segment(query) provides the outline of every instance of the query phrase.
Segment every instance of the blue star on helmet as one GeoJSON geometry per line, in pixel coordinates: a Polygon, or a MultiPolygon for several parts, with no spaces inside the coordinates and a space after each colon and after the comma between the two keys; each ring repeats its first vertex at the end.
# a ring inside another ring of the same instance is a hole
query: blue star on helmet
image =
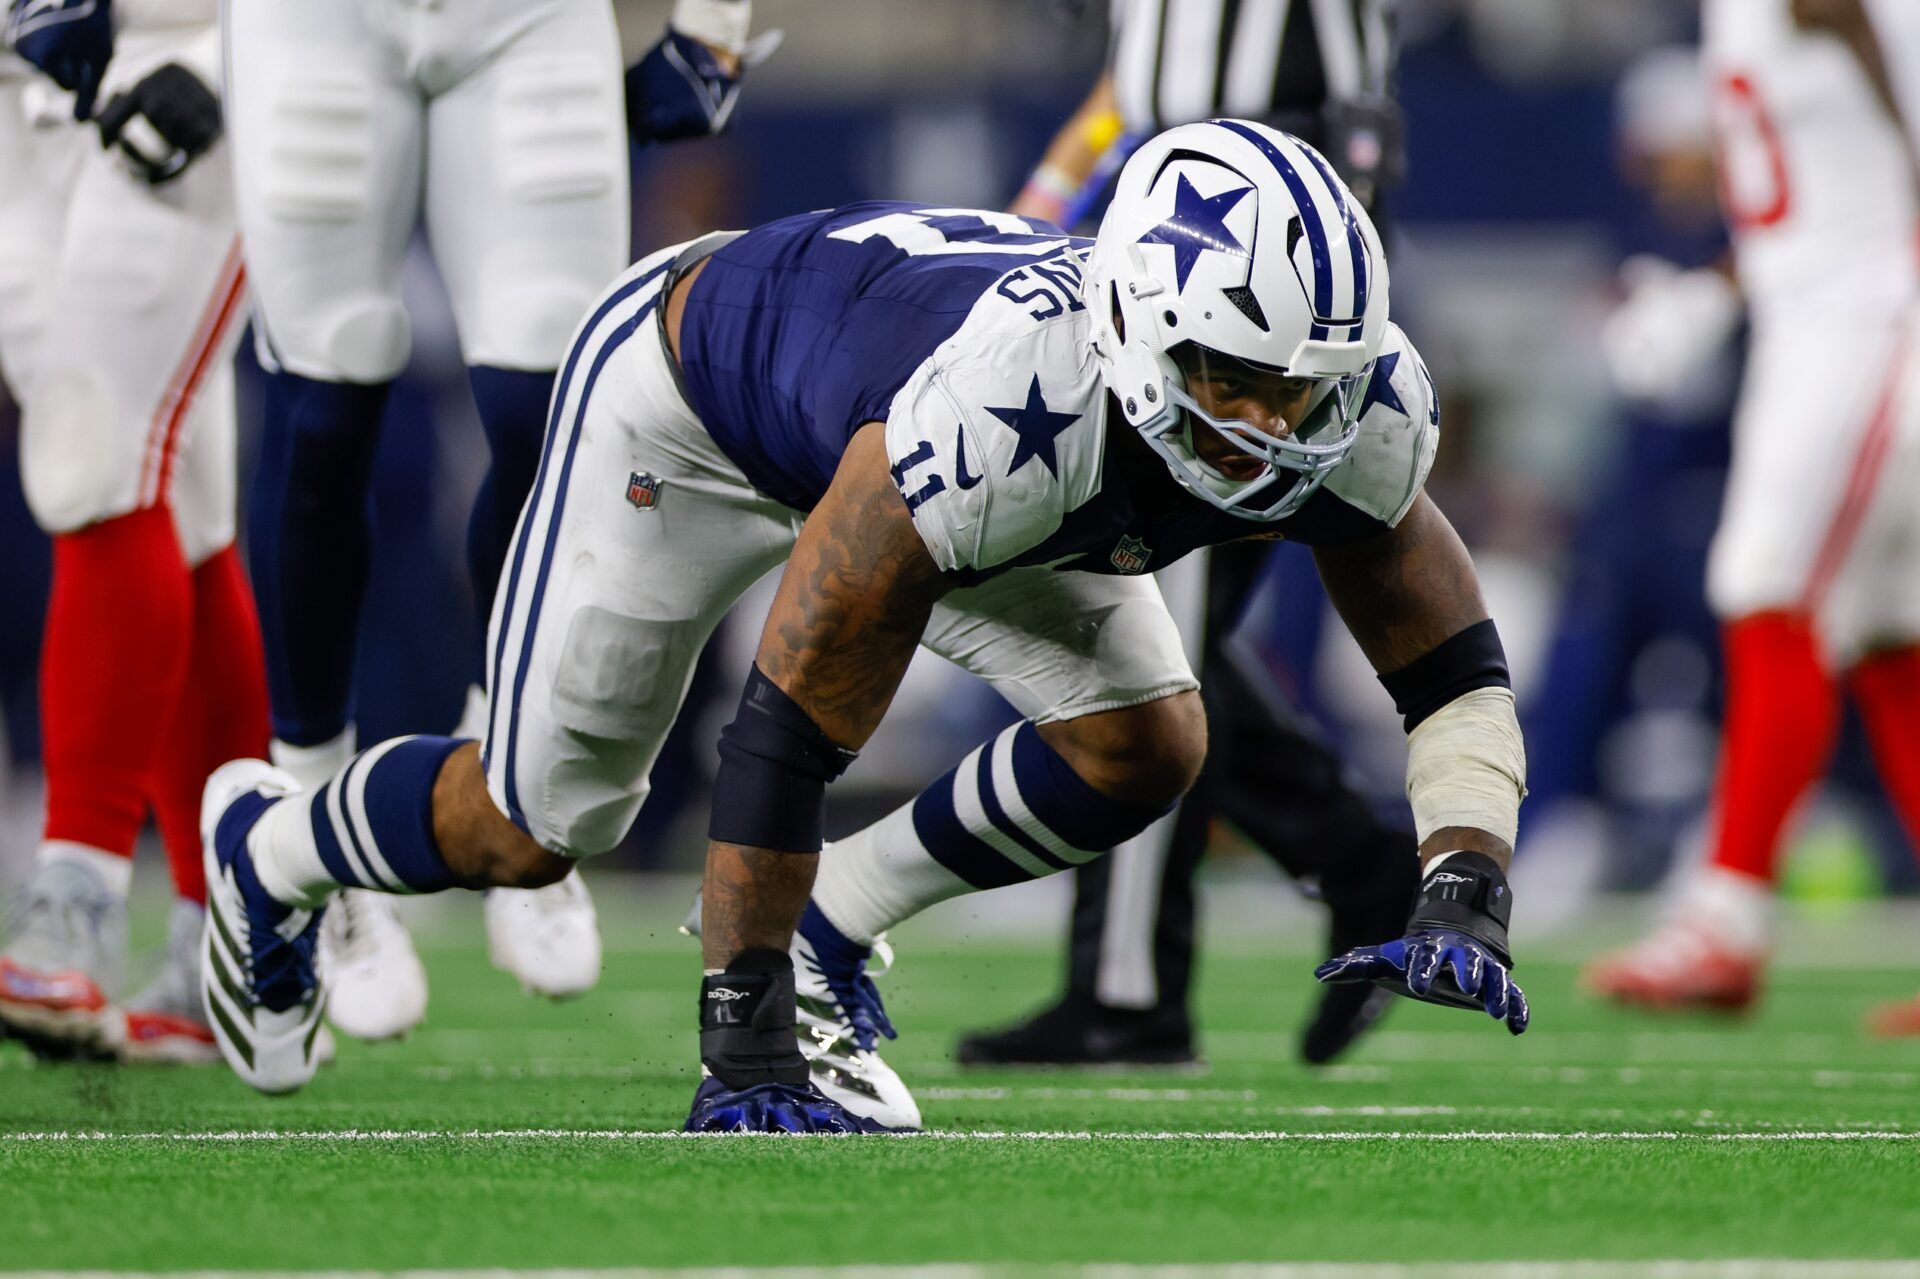
{"type": "Polygon", "coordinates": [[[1078,420],[1078,414],[1050,412],[1043,398],[1039,378],[1035,373],[1030,384],[1025,404],[1017,408],[986,408],[988,412],[999,419],[1016,433],[1018,440],[1007,470],[1008,476],[1017,471],[1029,460],[1037,456],[1057,479],[1058,467],[1055,440],[1059,434],[1078,420]]]}
{"type": "Polygon", "coordinates": [[[1183,173],[1178,176],[1173,214],[1147,232],[1137,243],[1167,245],[1174,249],[1177,289],[1182,291],[1193,267],[1203,252],[1214,251],[1250,258],[1250,253],[1225,226],[1225,217],[1254,189],[1249,186],[1202,198],[1183,173]]]}
{"type": "Polygon", "coordinates": [[[1360,409],[1355,416],[1356,420],[1364,416],[1373,405],[1380,404],[1404,416],[1408,415],[1406,408],[1398,393],[1390,383],[1401,354],[1397,351],[1381,354],[1376,361],[1360,409]]]}

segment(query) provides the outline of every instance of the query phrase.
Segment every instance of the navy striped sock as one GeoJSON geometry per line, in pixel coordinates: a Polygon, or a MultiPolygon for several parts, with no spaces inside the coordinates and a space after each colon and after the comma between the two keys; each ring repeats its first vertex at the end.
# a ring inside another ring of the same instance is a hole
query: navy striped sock
{"type": "Polygon", "coordinates": [[[972,891],[1032,880],[1090,860],[1142,831],[1169,810],[1144,808],[1119,802],[1095,790],[1041,739],[1033,724],[1023,721],[981,746],[909,803],[877,823],[829,845],[822,856],[812,904],[848,941],[869,946],[878,934],[936,902],[972,891]]]}
{"type": "Polygon", "coordinates": [[[1109,798],[1084,781],[1042,739],[1031,722],[1022,722],[1002,732],[921,793],[913,805],[913,825],[920,842],[932,857],[973,888],[986,889],[1034,879],[1088,861],[1143,830],[1168,810],[1137,807],[1109,798]]]}
{"type": "Polygon", "coordinates": [[[339,885],[392,893],[424,893],[460,886],[441,854],[432,831],[432,797],[436,779],[447,756],[464,742],[451,737],[419,736],[392,739],[361,753],[310,798],[310,828],[319,860],[339,885]]]}

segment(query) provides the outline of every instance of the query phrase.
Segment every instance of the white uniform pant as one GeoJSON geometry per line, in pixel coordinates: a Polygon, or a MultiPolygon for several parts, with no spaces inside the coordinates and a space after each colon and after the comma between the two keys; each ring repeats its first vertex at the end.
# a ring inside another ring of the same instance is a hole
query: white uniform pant
{"type": "Polygon", "coordinates": [[[1734,455],[1723,516],[1709,556],[1708,595],[1717,615],[1728,620],[1769,611],[1800,611],[1812,617],[1833,665],[1844,668],[1871,650],[1920,640],[1920,321],[1913,312],[1881,303],[1860,303],[1837,313],[1816,303],[1789,314],[1757,314],[1734,426],[1734,455]]]}
{"type": "Polygon", "coordinates": [[[154,188],[132,177],[100,146],[95,128],[62,119],[28,123],[29,82],[0,81],[0,369],[22,411],[22,473],[27,501],[42,529],[58,535],[168,501],[189,563],[195,565],[234,539],[235,441],[231,356],[242,323],[244,284],[232,209],[231,180],[225,150],[218,146],[173,181],[154,188]]]}
{"type": "MultiPolygon", "coordinates": [[[[492,716],[483,750],[490,793],[505,813],[550,851],[575,857],[606,851],[624,837],[645,799],[648,775],[683,700],[696,659],[720,618],[753,582],[786,559],[804,517],[758,493],[712,440],[680,392],[659,325],[659,291],[676,249],[638,263],[607,293],[579,329],[555,389],[556,423],[495,600],[489,645],[492,716]]],[[[1136,704],[1197,687],[1177,629],[1153,580],[1027,568],[954,593],[937,605],[921,644],[988,681],[1024,715],[1041,723],[1136,704]]]]}
{"type": "Polygon", "coordinates": [[[264,365],[318,380],[377,383],[397,377],[410,351],[410,328],[401,300],[400,267],[424,198],[429,239],[448,290],[466,364],[539,372],[555,369],[574,324],[605,282],[629,260],[628,173],[619,42],[608,0],[243,0],[227,4],[227,124],[235,155],[240,214],[257,301],[256,332],[264,365]]]}

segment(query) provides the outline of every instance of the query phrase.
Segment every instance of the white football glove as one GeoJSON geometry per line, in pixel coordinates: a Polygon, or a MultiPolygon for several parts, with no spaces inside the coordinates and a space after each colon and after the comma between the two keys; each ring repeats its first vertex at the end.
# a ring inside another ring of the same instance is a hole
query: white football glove
{"type": "Polygon", "coordinates": [[[1601,335],[1602,351],[1615,384],[1622,393],[1632,399],[1661,399],[1675,394],[1698,369],[1721,349],[1739,324],[1743,303],[1735,284],[1719,271],[1707,268],[1683,269],[1661,258],[1639,254],[1623,263],[1619,276],[1627,297],[1604,322],[1601,335]]]}

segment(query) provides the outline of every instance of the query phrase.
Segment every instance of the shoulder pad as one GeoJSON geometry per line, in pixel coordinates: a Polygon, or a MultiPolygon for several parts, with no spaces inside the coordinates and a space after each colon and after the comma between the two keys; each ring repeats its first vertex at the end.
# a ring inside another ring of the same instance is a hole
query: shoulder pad
{"type": "Polygon", "coordinates": [[[1351,506],[1393,527],[1402,519],[1423,487],[1437,449],[1440,419],[1437,395],[1432,379],[1416,349],[1398,327],[1390,324],[1366,391],[1360,418],[1359,438],[1345,461],[1329,475],[1325,487],[1351,506]]]}
{"type": "Polygon", "coordinates": [[[991,568],[1045,541],[1068,513],[1086,502],[1099,488],[1104,441],[1103,394],[1077,293],[1038,294],[1026,268],[1010,271],[982,296],[960,328],[919,367],[893,399],[885,427],[891,473],[934,560],[944,570],[991,568]]]}

